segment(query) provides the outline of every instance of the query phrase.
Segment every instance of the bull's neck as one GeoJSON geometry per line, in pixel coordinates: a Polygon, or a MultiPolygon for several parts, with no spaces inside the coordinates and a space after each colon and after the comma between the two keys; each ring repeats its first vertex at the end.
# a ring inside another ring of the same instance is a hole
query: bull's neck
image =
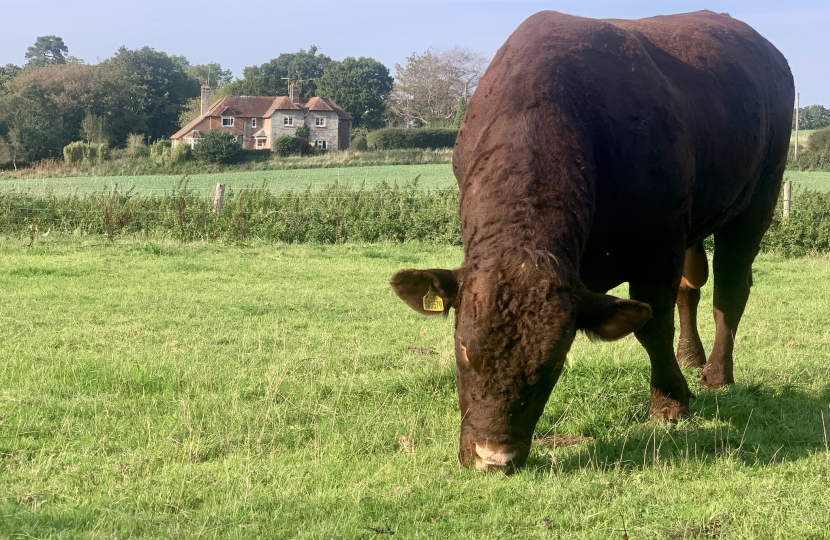
{"type": "Polygon", "coordinates": [[[472,172],[461,185],[461,218],[466,261],[506,256],[516,257],[525,252],[529,258],[550,257],[561,272],[578,273],[580,258],[589,234],[594,202],[594,182],[580,160],[568,160],[571,166],[562,163],[563,156],[529,155],[506,157],[495,162],[506,164],[472,172]]]}

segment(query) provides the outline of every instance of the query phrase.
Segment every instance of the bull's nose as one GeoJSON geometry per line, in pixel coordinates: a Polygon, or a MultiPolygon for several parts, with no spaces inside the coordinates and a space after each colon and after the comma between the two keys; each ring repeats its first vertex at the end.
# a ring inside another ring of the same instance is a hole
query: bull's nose
{"type": "Polygon", "coordinates": [[[497,469],[503,469],[507,470],[512,468],[513,464],[513,460],[516,456],[516,452],[506,448],[492,447],[475,444],[475,451],[477,455],[476,464],[476,468],[480,470],[497,469]]]}

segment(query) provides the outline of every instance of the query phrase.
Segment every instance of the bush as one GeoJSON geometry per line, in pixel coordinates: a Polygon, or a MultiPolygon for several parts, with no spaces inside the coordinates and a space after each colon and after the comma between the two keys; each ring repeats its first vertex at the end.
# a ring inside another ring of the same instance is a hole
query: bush
{"type": "Polygon", "coordinates": [[[284,135],[277,138],[274,142],[274,150],[277,155],[281,157],[287,157],[293,155],[309,155],[312,151],[307,139],[285,135],[284,135]]]}
{"type": "Polygon", "coordinates": [[[367,140],[366,136],[356,136],[351,142],[350,145],[350,149],[360,151],[365,151],[368,149],[367,140]]]}
{"type": "Polygon", "coordinates": [[[150,156],[155,164],[166,168],[178,164],[183,163],[191,159],[192,153],[190,145],[186,143],[182,142],[173,147],[170,140],[156,140],[150,147],[150,156]]]}
{"type": "Polygon", "coordinates": [[[127,138],[125,148],[127,155],[133,157],[144,156],[148,155],[148,148],[145,142],[145,135],[138,133],[130,133],[127,138]]]}
{"type": "Polygon", "coordinates": [[[63,155],[65,163],[81,163],[84,158],[84,148],[87,144],[82,141],[77,141],[66,145],[63,149],[63,155]]]}
{"type": "Polygon", "coordinates": [[[82,162],[94,165],[98,165],[109,159],[110,155],[109,147],[106,143],[90,144],[81,141],[77,141],[65,146],[63,150],[64,161],[68,163],[80,163],[82,162]]]}
{"type": "Polygon", "coordinates": [[[809,137],[807,143],[808,151],[830,155],[830,128],[825,128],[813,132],[809,137]]]}
{"type": "Polygon", "coordinates": [[[385,128],[368,133],[367,138],[367,148],[380,150],[391,149],[416,148],[425,149],[430,148],[434,149],[441,148],[446,148],[454,146],[457,133],[457,129],[415,128],[410,129],[402,128],[385,128]]]}
{"type": "Polygon", "coordinates": [[[210,163],[230,163],[241,153],[241,146],[235,141],[232,133],[213,130],[206,134],[195,147],[192,153],[194,158],[200,161],[210,163]]]}
{"type": "Polygon", "coordinates": [[[791,210],[789,219],[783,219],[783,192],[780,198],[770,227],[762,242],[762,250],[778,253],[788,257],[796,257],[816,253],[830,253],[830,193],[803,190],[796,188],[792,192],[791,210]]]}
{"type": "Polygon", "coordinates": [[[309,139],[310,135],[310,128],[307,124],[303,124],[303,125],[298,127],[295,132],[295,136],[299,138],[305,139],[309,139]]]}

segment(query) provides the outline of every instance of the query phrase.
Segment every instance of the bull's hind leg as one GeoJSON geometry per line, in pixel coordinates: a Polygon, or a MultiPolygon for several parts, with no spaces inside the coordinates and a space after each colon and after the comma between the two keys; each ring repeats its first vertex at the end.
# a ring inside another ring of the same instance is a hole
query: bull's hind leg
{"type": "Polygon", "coordinates": [[[760,189],[748,208],[714,235],[715,247],[713,262],[714,289],[713,296],[713,310],[716,327],[716,334],[713,349],[701,373],[702,384],[712,390],[734,382],[733,367],[733,353],[736,333],[747,302],[752,281],[751,266],[759,250],[761,240],[769,225],[777,197],[764,195],[771,193],[776,194],[781,181],[779,174],[777,185],[773,182],[774,188],[760,189]]]}
{"type": "Polygon", "coordinates": [[[702,367],[706,361],[705,353],[699,336],[697,324],[697,310],[700,299],[700,289],[706,282],[708,278],[708,264],[703,244],[699,243],[695,246],[686,250],[683,274],[676,300],[679,316],[680,331],[677,348],[677,361],[681,366],[692,367],[702,367]]]}

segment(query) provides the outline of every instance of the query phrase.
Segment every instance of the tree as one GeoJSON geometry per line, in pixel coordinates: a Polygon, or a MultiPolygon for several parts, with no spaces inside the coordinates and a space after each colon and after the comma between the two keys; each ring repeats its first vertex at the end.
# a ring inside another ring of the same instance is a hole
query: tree
{"type": "Polygon", "coordinates": [[[234,141],[234,136],[229,132],[224,132],[217,130],[213,130],[208,132],[205,136],[194,148],[192,153],[194,158],[200,161],[211,163],[228,163],[234,160],[241,150],[240,144],[234,141]]]}
{"type": "Polygon", "coordinates": [[[229,70],[223,70],[219,63],[214,62],[206,64],[190,65],[186,70],[187,74],[199,81],[200,85],[209,80],[212,88],[218,88],[222,85],[231,83],[233,80],[233,73],[229,70]]]}
{"type": "Polygon", "coordinates": [[[199,95],[199,83],[192,77],[187,74],[181,64],[168,55],[148,47],[132,50],[121,47],[115,56],[102,62],[97,66],[102,76],[116,82],[120,95],[126,98],[123,112],[129,121],[120,126],[116,135],[117,140],[123,141],[129,132],[142,133],[153,139],[168,137],[178,129],[177,122],[189,99],[199,95]]]}
{"type": "Polygon", "coordinates": [[[109,136],[107,123],[104,117],[88,113],[85,116],[81,123],[80,134],[87,144],[109,144],[110,136],[109,136]]]}
{"type": "Polygon", "coordinates": [[[453,124],[453,128],[459,129],[463,120],[466,109],[466,99],[463,95],[458,101],[455,118],[453,124]]]}
{"type": "Polygon", "coordinates": [[[181,129],[194,120],[201,116],[201,100],[199,97],[195,97],[188,100],[178,118],[178,125],[181,129]]]}
{"type": "Polygon", "coordinates": [[[487,58],[464,47],[456,46],[449,49],[439,50],[429,50],[422,54],[415,54],[407,59],[406,66],[396,65],[395,81],[387,105],[387,114],[394,123],[403,126],[448,126],[456,113],[459,98],[468,96],[473,92],[487,64],[487,58]]]}
{"type": "Polygon", "coordinates": [[[326,65],[323,74],[317,81],[317,96],[331,98],[354,118],[353,127],[379,128],[386,124],[385,114],[385,104],[392,87],[393,80],[389,73],[389,69],[375,59],[363,57],[358,58],[348,57],[341,61],[333,61],[326,65]]]}
{"type": "Polygon", "coordinates": [[[0,96],[8,91],[5,88],[5,83],[15,77],[21,72],[21,68],[13,64],[9,63],[4,66],[0,66],[0,96]]]}
{"type": "Polygon", "coordinates": [[[0,123],[9,127],[6,139],[16,166],[17,160],[30,162],[52,156],[60,156],[61,144],[62,119],[54,102],[50,100],[41,86],[35,83],[29,83],[19,92],[5,97],[0,103],[0,123]]]}
{"type": "Polygon", "coordinates": [[[35,44],[29,47],[24,57],[28,60],[27,67],[41,67],[49,65],[62,64],[66,63],[65,53],[68,53],[68,48],[60,37],[52,35],[37,37],[35,44]]]}
{"type": "Polygon", "coordinates": [[[251,66],[243,69],[243,78],[221,87],[220,95],[287,95],[289,81],[293,82],[298,81],[302,86],[301,95],[306,96],[316,95],[317,87],[317,81],[323,74],[325,66],[331,62],[331,58],[322,54],[317,54],[318,47],[312,45],[307,51],[303,49],[296,53],[284,53],[266,63],[259,66],[251,66]]]}
{"type": "MultiPolygon", "coordinates": [[[[799,129],[814,130],[830,126],[830,111],[821,105],[810,105],[799,109],[799,129]]],[[[795,113],[793,119],[792,129],[795,129],[795,113]]]]}

